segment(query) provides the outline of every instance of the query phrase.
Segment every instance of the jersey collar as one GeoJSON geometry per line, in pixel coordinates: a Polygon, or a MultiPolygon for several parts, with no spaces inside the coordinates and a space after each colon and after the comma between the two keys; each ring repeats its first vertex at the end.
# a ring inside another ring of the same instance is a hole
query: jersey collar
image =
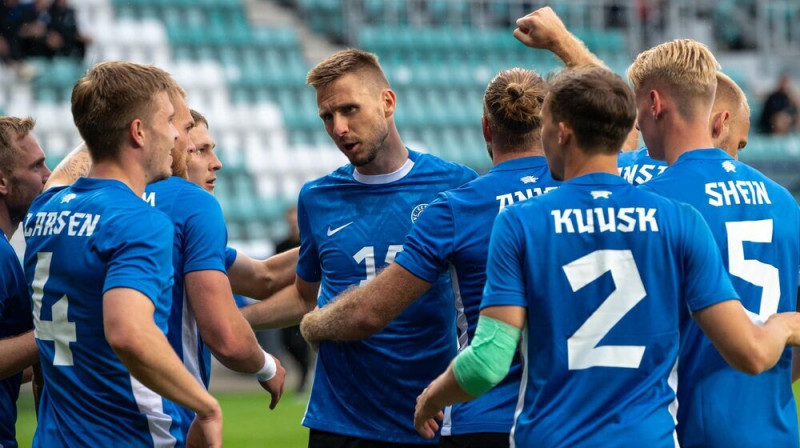
{"type": "Polygon", "coordinates": [[[381,184],[388,184],[399,180],[406,176],[410,172],[414,165],[414,161],[409,158],[399,169],[391,173],[375,175],[367,175],[359,173],[355,168],[353,172],[353,178],[360,183],[372,185],[381,184]]]}
{"type": "Polygon", "coordinates": [[[698,149],[687,151],[680,156],[676,162],[676,163],[684,160],[721,160],[719,159],[734,160],[731,156],[721,149],[717,148],[701,148],[703,149],[698,149]]]}

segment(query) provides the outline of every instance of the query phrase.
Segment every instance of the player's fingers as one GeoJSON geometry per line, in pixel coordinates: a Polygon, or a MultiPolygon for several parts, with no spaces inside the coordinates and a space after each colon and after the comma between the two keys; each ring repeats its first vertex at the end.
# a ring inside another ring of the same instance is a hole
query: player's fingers
{"type": "Polygon", "coordinates": [[[444,412],[440,410],[436,415],[436,418],[439,420],[443,420],[444,416],[443,413],[444,412]]]}
{"type": "Polygon", "coordinates": [[[527,32],[522,30],[521,28],[518,28],[514,30],[513,35],[516,39],[522,43],[527,46],[531,46],[533,45],[533,41],[527,33],[527,32]]]}

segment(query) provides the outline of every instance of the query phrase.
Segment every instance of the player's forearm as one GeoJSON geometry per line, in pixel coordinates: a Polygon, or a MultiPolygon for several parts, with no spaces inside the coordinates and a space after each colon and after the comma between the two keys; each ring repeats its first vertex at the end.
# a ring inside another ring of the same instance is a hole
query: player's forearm
{"type": "Polygon", "coordinates": [[[4,379],[10,376],[17,374],[38,361],[38,350],[32,330],[20,335],[6,338],[0,340],[0,372],[0,379],[4,379]]]}
{"type": "Polygon", "coordinates": [[[324,341],[348,341],[364,339],[378,332],[386,326],[389,322],[362,306],[362,299],[365,292],[363,288],[358,288],[344,294],[324,308],[314,310],[305,315],[301,321],[300,329],[303,336],[310,344],[318,344],[324,341]]]}
{"type": "Polygon", "coordinates": [[[743,372],[754,375],[770,369],[778,362],[786,346],[791,340],[800,341],[800,316],[796,313],[782,313],[771,316],[763,326],[752,324],[740,337],[736,337],[728,348],[717,347],[722,355],[731,366],[743,372]]]}
{"type": "Polygon", "coordinates": [[[165,336],[154,324],[136,328],[135,332],[124,330],[110,332],[106,321],[106,336],[109,343],[119,358],[133,376],[145,386],[162,396],[184,407],[191,409],[200,416],[208,416],[220,412],[218,403],[186,369],[169,344],[165,336]]]}
{"type": "Polygon", "coordinates": [[[243,316],[253,329],[267,329],[282,328],[299,323],[303,316],[310,311],[316,306],[316,302],[306,300],[297,289],[294,284],[283,289],[271,297],[261,302],[241,308],[240,310],[243,316]]]}
{"type": "Polygon", "coordinates": [[[206,336],[201,328],[201,335],[212,353],[226,368],[243,373],[255,373],[264,365],[264,355],[251,328],[242,315],[237,312],[236,315],[232,315],[229,321],[223,322],[230,325],[230,329],[220,329],[220,331],[208,332],[206,336]]]}
{"type": "Polygon", "coordinates": [[[51,187],[70,185],[74,183],[78,178],[87,176],[92,166],[92,161],[85,143],[82,143],[68,154],[57,166],[52,172],[44,188],[45,190],[51,187]]]}
{"type": "Polygon", "coordinates": [[[239,253],[233,266],[228,271],[229,280],[234,293],[259,300],[263,300],[273,295],[294,282],[299,249],[292,250],[275,255],[265,260],[256,260],[239,253]]]}
{"type": "Polygon", "coordinates": [[[555,55],[561,59],[568,68],[572,68],[584,66],[597,66],[607,68],[601,60],[591,53],[582,41],[567,31],[565,35],[559,37],[553,44],[551,50],[555,55]]]}

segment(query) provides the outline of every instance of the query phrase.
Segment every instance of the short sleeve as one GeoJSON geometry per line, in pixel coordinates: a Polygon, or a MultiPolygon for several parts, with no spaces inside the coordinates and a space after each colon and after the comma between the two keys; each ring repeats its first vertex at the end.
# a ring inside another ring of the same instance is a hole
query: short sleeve
{"type": "Polygon", "coordinates": [[[238,254],[237,250],[229,246],[225,248],[225,269],[227,270],[231,268],[235,262],[236,258],[238,254]]]}
{"type": "Polygon", "coordinates": [[[446,270],[448,260],[454,249],[454,218],[445,194],[440,194],[438,198],[427,207],[419,216],[405,240],[402,251],[397,255],[395,262],[416,276],[428,282],[434,283],[441,273],[446,270]]]}
{"type": "Polygon", "coordinates": [[[139,291],[156,303],[171,286],[173,277],[172,257],[173,237],[173,223],[162,213],[148,208],[148,213],[140,213],[135,216],[119,215],[111,223],[102,239],[107,243],[113,244],[110,251],[103,293],[115,288],[129,288],[139,291]],[[130,224],[136,222],[136,227],[130,224]]]}
{"type": "Polygon", "coordinates": [[[208,270],[226,271],[226,255],[225,250],[227,243],[227,231],[221,208],[215,198],[199,189],[192,191],[193,198],[184,202],[185,206],[191,208],[184,223],[183,233],[184,243],[184,271],[182,275],[197,271],[208,270]]]}
{"type": "Polygon", "coordinates": [[[524,255],[524,244],[518,222],[513,213],[514,208],[506,208],[498,215],[492,228],[487,265],[487,279],[481,305],[481,309],[492,306],[528,306],[525,290],[524,255]]]}
{"type": "Polygon", "coordinates": [[[301,242],[296,272],[299,277],[308,282],[317,282],[321,280],[321,272],[319,256],[318,252],[311,228],[309,215],[305,203],[307,198],[306,194],[307,190],[304,188],[301,192],[298,201],[297,219],[301,242]]]}
{"type": "Polygon", "coordinates": [[[683,285],[684,297],[689,309],[693,312],[726,300],[739,298],[731,283],[728,274],[724,266],[719,249],[707,224],[699,212],[689,205],[685,204],[679,204],[683,226],[682,237],[684,260],[684,272],[683,285]]]}

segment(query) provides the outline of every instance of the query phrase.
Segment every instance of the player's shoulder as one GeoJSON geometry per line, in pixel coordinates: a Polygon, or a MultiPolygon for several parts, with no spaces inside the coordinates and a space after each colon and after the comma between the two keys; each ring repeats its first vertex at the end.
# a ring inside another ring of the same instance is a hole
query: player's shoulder
{"type": "Polygon", "coordinates": [[[472,169],[459,163],[446,160],[432,154],[420,152],[408,149],[409,157],[420,171],[445,174],[470,180],[478,177],[477,173],[472,169]]]}

